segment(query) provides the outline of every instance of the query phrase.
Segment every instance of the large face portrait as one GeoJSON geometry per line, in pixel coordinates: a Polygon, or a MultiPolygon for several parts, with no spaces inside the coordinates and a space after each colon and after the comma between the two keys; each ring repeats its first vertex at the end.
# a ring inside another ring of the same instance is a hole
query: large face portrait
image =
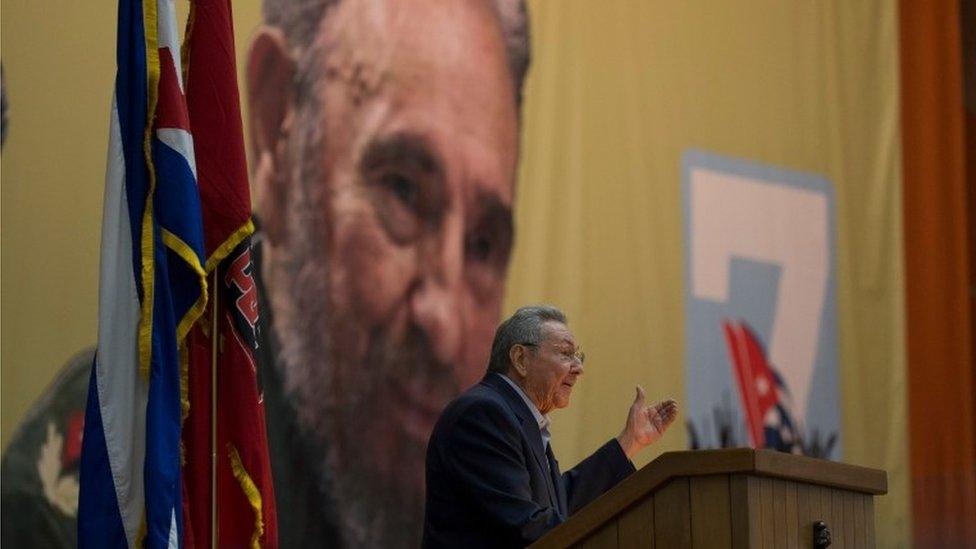
{"type": "Polygon", "coordinates": [[[340,503],[339,518],[349,544],[416,545],[422,521],[425,447],[433,425],[446,403],[482,378],[499,312],[513,239],[512,213],[518,153],[520,87],[528,59],[524,6],[474,0],[363,2],[348,0],[333,5],[269,3],[265,6],[267,24],[255,38],[249,57],[248,80],[256,209],[263,229],[262,274],[271,306],[278,370],[302,431],[326,455],[308,456],[331,482],[329,497],[340,503]]]}

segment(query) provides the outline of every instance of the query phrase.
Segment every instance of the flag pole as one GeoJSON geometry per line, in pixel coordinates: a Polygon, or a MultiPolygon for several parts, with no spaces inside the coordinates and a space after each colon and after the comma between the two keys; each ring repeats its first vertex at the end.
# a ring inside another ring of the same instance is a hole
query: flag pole
{"type": "Polygon", "coordinates": [[[220,336],[219,329],[219,315],[218,302],[219,298],[218,277],[219,267],[214,267],[211,285],[213,290],[211,324],[211,408],[210,412],[211,422],[211,514],[211,549],[217,549],[217,468],[218,456],[217,441],[217,365],[219,340],[220,336]]]}

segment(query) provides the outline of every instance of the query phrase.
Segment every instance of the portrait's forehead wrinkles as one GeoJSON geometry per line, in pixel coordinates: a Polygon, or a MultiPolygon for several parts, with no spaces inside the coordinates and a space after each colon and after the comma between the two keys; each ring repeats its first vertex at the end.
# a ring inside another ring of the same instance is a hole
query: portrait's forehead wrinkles
{"type": "Polygon", "coordinates": [[[347,97],[352,105],[357,106],[362,104],[368,99],[377,95],[382,89],[384,81],[387,77],[387,72],[375,62],[364,58],[361,53],[343,52],[336,52],[336,56],[331,54],[326,62],[326,78],[345,87],[347,97]]]}
{"type": "Polygon", "coordinates": [[[388,77],[393,45],[384,35],[389,34],[388,21],[389,17],[385,4],[368,2],[344,2],[338,6],[334,15],[324,19],[320,49],[325,54],[322,60],[326,78],[345,87],[348,98],[352,105],[357,106],[379,93],[388,77]]]}

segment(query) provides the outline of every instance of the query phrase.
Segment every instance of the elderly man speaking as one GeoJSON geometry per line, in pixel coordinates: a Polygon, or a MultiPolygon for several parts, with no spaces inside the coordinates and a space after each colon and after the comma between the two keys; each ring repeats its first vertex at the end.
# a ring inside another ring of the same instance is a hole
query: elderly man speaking
{"type": "Polygon", "coordinates": [[[630,458],[660,437],[677,416],[677,404],[673,399],[646,406],[644,392],[639,386],[623,431],[570,471],[561,474],[550,444],[548,412],[568,406],[574,384],[582,373],[584,358],[562,312],[552,306],[532,306],[521,308],[496,329],[486,377],[447,406],[436,425],[429,442],[426,463],[426,504],[423,547],[507,547],[527,545],[636,470],[630,458]]]}

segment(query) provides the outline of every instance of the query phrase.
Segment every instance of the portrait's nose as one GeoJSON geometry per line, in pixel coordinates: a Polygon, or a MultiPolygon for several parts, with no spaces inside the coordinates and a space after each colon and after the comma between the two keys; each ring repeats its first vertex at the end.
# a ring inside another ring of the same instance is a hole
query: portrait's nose
{"type": "Polygon", "coordinates": [[[463,324],[461,309],[461,283],[463,275],[463,256],[462,241],[459,228],[457,231],[445,230],[438,239],[432,239],[422,245],[418,259],[421,263],[418,270],[419,279],[411,297],[411,312],[417,326],[424,331],[432,346],[435,357],[443,364],[454,364],[459,358],[463,324]]]}

